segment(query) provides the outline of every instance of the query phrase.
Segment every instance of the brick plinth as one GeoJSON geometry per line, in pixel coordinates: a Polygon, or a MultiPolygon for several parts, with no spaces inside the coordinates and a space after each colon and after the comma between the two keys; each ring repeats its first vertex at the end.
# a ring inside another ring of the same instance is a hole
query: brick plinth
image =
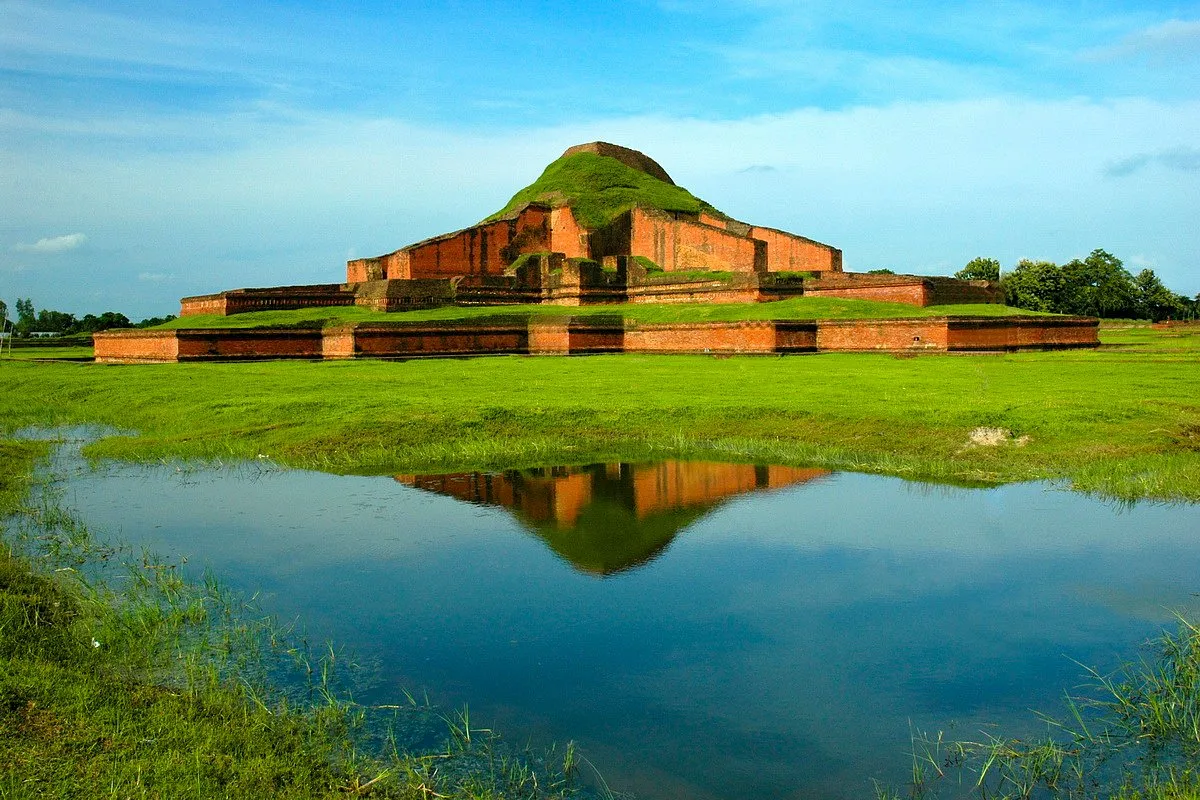
{"type": "Polygon", "coordinates": [[[998,283],[983,281],[965,281],[944,277],[901,275],[877,275],[866,273],[827,273],[805,282],[803,294],[811,296],[824,296],[885,302],[897,302],[921,307],[955,303],[1002,303],[1004,298],[998,283]]]}
{"type": "Polygon", "coordinates": [[[775,323],[767,321],[746,321],[740,322],[672,323],[664,324],[630,324],[625,333],[625,351],[647,353],[776,353],[777,340],[775,323]]]}
{"type": "Polygon", "coordinates": [[[175,331],[178,342],[177,360],[182,361],[280,359],[319,359],[323,357],[323,335],[320,329],[181,329],[175,331]]]}
{"type": "Polygon", "coordinates": [[[149,331],[131,330],[118,330],[93,334],[94,358],[99,363],[157,363],[178,361],[178,339],[174,330],[149,331]]]}
{"type": "Polygon", "coordinates": [[[822,351],[940,351],[947,350],[947,319],[939,318],[848,320],[819,320],[816,338],[817,348],[822,351]]]}
{"type": "Polygon", "coordinates": [[[958,351],[1040,349],[1055,349],[1097,346],[1099,320],[1085,317],[1051,317],[1023,316],[1003,318],[949,318],[948,323],[948,349],[958,351]]]}
{"type": "Polygon", "coordinates": [[[287,310],[317,307],[337,307],[354,305],[356,296],[354,288],[344,284],[311,285],[241,289],[227,291],[219,294],[181,298],[181,316],[191,316],[203,314],[230,315],[254,311],[287,310]]]}
{"type": "Polygon", "coordinates": [[[523,354],[529,352],[529,324],[524,318],[518,317],[509,320],[499,320],[495,322],[391,324],[360,324],[354,328],[355,352],[356,357],[399,358],[501,354],[523,354]]]}
{"type": "Polygon", "coordinates": [[[412,323],[363,323],[320,330],[274,329],[188,329],[173,331],[113,331],[95,335],[97,360],[110,363],[291,358],[404,358],[512,354],[667,353],[796,353],[820,351],[882,351],[933,352],[1096,347],[1098,324],[1096,319],[1028,316],[988,318],[950,317],[856,320],[796,320],[672,323],[648,324],[613,316],[549,317],[514,316],[480,320],[412,323]]]}
{"type": "Polygon", "coordinates": [[[528,350],[530,354],[544,354],[565,355],[571,352],[570,335],[568,328],[569,319],[551,319],[531,321],[528,328],[528,350]]]}

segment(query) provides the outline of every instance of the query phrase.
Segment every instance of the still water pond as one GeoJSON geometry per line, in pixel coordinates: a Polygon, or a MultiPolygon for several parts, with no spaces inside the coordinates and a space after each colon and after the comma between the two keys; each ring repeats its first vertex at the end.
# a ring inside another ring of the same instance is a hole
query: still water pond
{"type": "Polygon", "coordinates": [[[275,615],[301,619],[312,637],[341,642],[381,664],[378,684],[360,702],[397,702],[403,688],[451,706],[469,703],[473,724],[494,725],[510,740],[542,742],[575,740],[613,786],[649,798],[870,797],[872,776],[903,784],[910,725],[972,737],[992,722],[1011,734],[1038,731],[1030,708],[1057,711],[1062,689],[1080,683],[1078,662],[1110,668],[1171,619],[1170,610],[1192,608],[1200,583],[1200,514],[1195,506],[1142,505],[1126,509],[1036,483],[985,490],[946,489],[873,476],[728,464],[668,462],[543,469],[516,473],[368,478],[269,470],[198,471],[120,466],[74,473],[65,497],[97,531],[211,568],[228,584],[252,593],[275,615]]]}

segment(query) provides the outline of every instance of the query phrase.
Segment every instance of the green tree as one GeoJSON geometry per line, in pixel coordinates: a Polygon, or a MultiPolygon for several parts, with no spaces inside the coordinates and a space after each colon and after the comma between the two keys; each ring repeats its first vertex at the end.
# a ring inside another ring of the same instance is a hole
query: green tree
{"type": "Polygon", "coordinates": [[[999,261],[995,259],[982,257],[976,257],[966,264],[964,268],[955,273],[954,277],[963,280],[978,280],[999,281],[1001,266],[999,261]]]}
{"type": "Polygon", "coordinates": [[[131,321],[123,314],[117,312],[107,311],[98,316],[87,314],[73,326],[71,332],[93,332],[112,329],[127,328],[133,327],[131,321]]]}
{"type": "Polygon", "coordinates": [[[36,318],[36,313],[30,298],[18,298],[16,305],[16,310],[19,322],[32,325],[36,318]]]}
{"type": "Polygon", "coordinates": [[[1179,319],[1187,315],[1189,303],[1186,298],[1176,294],[1165,287],[1155,273],[1149,269],[1144,269],[1133,278],[1135,290],[1135,304],[1138,311],[1138,316],[1158,321],[1170,318],[1179,319]]]}
{"type": "Polygon", "coordinates": [[[156,326],[173,320],[177,318],[176,315],[170,314],[162,317],[152,317],[144,319],[138,322],[134,327],[141,328],[146,328],[156,326]]]}
{"type": "Polygon", "coordinates": [[[29,332],[33,330],[36,322],[36,314],[31,299],[27,298],[18,298],[15,306],[17,314],[16,331],[18,335],[27,336],[29,332]]]}
{"type": "Polygon", "coordinates": [[[1058,312],[1062,309],[1066,284],[1062,269],[1052,262],[1022,259],[1014,269],[1005,274],[1002,283],[1007,305],[1038,311],[1058,312]]]}
{"type": "Polygon", "coordinates": [[[1138,312],[1136,301],[1136,291],[1132,277],[1124,267],[1120,259],[1101,249],[1096,249],[1084,260],[1075,259],[1062,266],[1062,271],[1066,285],[1065,301],[1062,310],[1069,313],[1100,317],[1136,316],[1138,312]]]}
{"type": "Polygon", "coordinates": [[[38,312],[33,330],[51,332],[64,333],[71,329],[76,323],[74,315],[64,312],[45,309],[38,312]]]}

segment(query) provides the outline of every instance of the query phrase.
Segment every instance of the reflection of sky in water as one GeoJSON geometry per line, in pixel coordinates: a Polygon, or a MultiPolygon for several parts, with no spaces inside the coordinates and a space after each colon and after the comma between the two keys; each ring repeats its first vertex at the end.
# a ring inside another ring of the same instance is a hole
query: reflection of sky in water
{"type": "Polygon", "coordinates": [[[727,500],[686,528],[659,559],[601,579],[570,567],[505,509],[472,505],[379,478],[338,477],[304,472],[177,473],[171,468],[117,468],[71,480],[66,493],[94,527],[211,568],[230,585],[262,593],[264,606],[284,617],[300,616],[313,637],[329,637],[383,661],[384,682],[366,702],[396,699],[399,687],[428,689],[436,701],[471,704],[472,718],[518,740],[577,739],[613,784],[655,797],[869,796],[869,775],[904,781],[909,723],[932,730],[953,724],[967,738],[991,720],[1014,732],[1035,730],[1030,708],[1057,711],[1062,689],[1078,684],[1081,670],[1070,659],[1105,667],[1136,654],[1136,647],[1200,589],[1197,507],[1142,505],[1128,510],[1034,484],[979,491],[921,487],[894,479],[845,474],[727,500]]]}

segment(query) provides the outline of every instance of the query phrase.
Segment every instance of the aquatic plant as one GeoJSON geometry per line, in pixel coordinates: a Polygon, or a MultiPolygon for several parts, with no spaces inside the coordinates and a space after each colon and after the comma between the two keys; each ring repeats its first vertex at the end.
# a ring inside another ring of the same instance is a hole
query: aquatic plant
{"type": "Polygon", "coordinates": [[[401,745],[401,732],[421,725],[426,736],[443,717],[427,703],[384,708],[360,706],[352,701],[354,670],[347,653],[330,645],[312,646],[303,634],[261,614],[252,601],[227,590],[209,573],[195,579],[182,563],[168,563],[149,552],[102,544],[63,504],[52,476],[33,477],[33,463],[47,453],[47,442],[0,440],[0,797],[134,796],[139,797],[274,797],[513,798],[548,800],[580,795],[574,747],[565,757],[512,748],[493,732],[473,727],[465,709],[441,732],[448,745],[441,752],[415,752],[401,745]]]}
{"type": "Polygon", "coordinates": [[[1010,738],[985,732],[976,740],[950,740],[942,733],[912,732],[912,778],[906,793],[876,784],[879,800],[921,800],[966,794],[991,800],[1118,798],[1125,800],[1171,800],[1200,797],[1200,627],[1180,615],[1175,631],[1165,630],[1147,646],[1146,655],[1105,675],[1089,667],[1082,694],[1065,696],[1065,712],[1061,717],[1041,716],[1048,728],[1045,736],[1035,739],[1010,738]]]}

